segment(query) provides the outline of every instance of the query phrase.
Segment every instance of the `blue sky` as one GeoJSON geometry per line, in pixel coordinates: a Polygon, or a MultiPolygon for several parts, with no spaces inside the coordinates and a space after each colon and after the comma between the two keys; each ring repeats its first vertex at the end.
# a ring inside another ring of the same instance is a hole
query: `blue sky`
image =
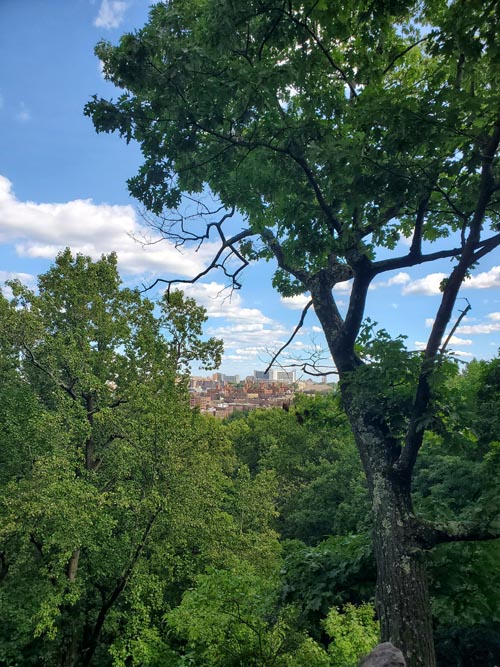
{"type": "MultiPolygon", "coordinates": [[[[136,146],[128,146],[116,136],[96,134],[89,119],[83,116],[83,106],[93,94],[111,97],[117,93],[103,78],[92,48],[101,37],[115,42],[123,32],[141,27],[147,18],[148,0],[0,0],[0,238],[0,281],[19,276],[25,282],[35,284],[35,276],[47,268],[59,250],[67,246],[94,257],[116,250],[121,273],[126,285],[141,285],[156,278],[189,277],[204,267],[209,258],[210,247],[198,253],[188,250],[181,253],[165,241],[145,248],[133,238],[144,232],[138,206],[127,194],[126,179],[135,174],[141,157],[136,146]]],[[[226,351],[221,371],[243,375],[264,367],[272,352],[288,338],[296,325],[306,298],[284,300],[269,286],[273,267],[262,263],[246,271],[242,290],[229,296],[223,289],[223,277],[216,274],[188,290],[209,310],[208,334],[224,337],[226,351]]],[[[421,267],[388,275],[373,285],[366,313],[392,334],[407,334],[409,348],[418,349],[426,339],[439,299],[439,282],[451,265],[447,261],[440,265],[421,267]]],[[[463,361],[476,357],[489,358],[495,355],[500,344],[500,257],[498,251],[484,260],[464,287],[462,294],[468,298],[473,308],[453,339],[452,348],[463,361]]],[[[297,358],[325,344],[312,310],[288,354],[297,358]]],[[[341,302],[347,301],[349,285],[337,287],[341,302]]],[[[455,317],[466,303],[458,300],[455,317]]]]}

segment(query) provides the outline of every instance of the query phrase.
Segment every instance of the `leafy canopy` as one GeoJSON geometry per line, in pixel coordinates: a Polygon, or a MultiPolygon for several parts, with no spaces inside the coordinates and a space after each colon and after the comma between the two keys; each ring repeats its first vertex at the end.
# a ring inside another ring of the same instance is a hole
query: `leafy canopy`
{"type": "MultiPolygon", "coordinates": [[[[182,193],[201,194],[207,185],[227,208],[237,207],[256,234],[269,227],[280,242],[285,263],[293,269],[317,270],[326,266],[331,253],[342,258],[354,251],[373,257],[377,245],[393,249],[401,233],[409,237],[414,232],[415,216],[425,203],[426,217],[417,234],[429,242],[463,228],[475,208],[482,150],[498,113],[500,73],[497,4],[445,0],[372,2],[276,2],[251,0],[243,4],[208,0],[177,0],[152,7],[149,23],[136,33],[123,35],[117,47],[102,41],[95,51],[104,64],[104,76],[124,91],[115,103],[95,98],[85,107],[98,131],[117,131],[128,140],[139,141],[145,160],[137,176],[129,179],[130,192],[155,213],[179,206],[182,193]]],[[[293,293],[301,288],[289,274],[279,269],[274,282],[283,293],[293,293]]],[[[270,255],[273,247],[245,242],[241,250],[248,258],[270,255]]],[[[489,210],[492,225],[498,223],[498,197],[489,210]]]]}

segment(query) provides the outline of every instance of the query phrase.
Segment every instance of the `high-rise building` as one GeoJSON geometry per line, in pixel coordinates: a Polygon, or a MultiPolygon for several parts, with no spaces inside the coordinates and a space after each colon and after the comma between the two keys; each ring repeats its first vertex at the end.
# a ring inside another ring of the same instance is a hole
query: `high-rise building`
{"type": "Polygon", "coordinates": [[[267,372],[254,370],[253,376],[256,381],[286,382],[296,382],[296,371],[294,370],[272,369],[267,372]]]}
{"type": "Polygon", "coordinates": [[[296,374],[295,370],[289,370],[291,371],[280,369],[271,369],[270,374],[270,380],[276,382],[296,382],[296,374]]]}
{"type": "Polygon", "coordinates": [[[214,381],[218,382],[222,384],[238,384],[240,380],[240,375],[227,375],[220,373],[214,373],[212,377],[213,377],[214,381]]]}

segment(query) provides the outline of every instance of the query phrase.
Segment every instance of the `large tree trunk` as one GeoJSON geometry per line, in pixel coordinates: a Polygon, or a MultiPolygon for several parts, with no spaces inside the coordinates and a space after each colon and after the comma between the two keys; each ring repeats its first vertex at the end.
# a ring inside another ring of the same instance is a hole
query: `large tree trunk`
{"type": "Polygon", "coordinates": [[[426,571],[423,559],[423,553],[414,540],[413,531],[414,520],[409,493],[398,487],[398,483],[387,476],[375,473],[373,487],[371,491],[373,515],[373,539],[377,568],[377,581],[376,604],[381,623],[382,641],[390,641],[403,651],[408,667],[435,667],[435,660],[431,612],[426,571]]]}
{"type": "Polygon", "coordinates": [[[393,461],[397,454],[397,445],[381,433],[379,427],[367,425],[360,415],[347,409],[364,466],[372,503],[374,549],[377,568],[377,581],[376,604],[381,624],[381,641],[390,641],[403,651],[408,667],[436,667],[432,625],[432,618],[424,557],[424,553],[417,541],[416,522],[412,506],[410,481],[397,476],[393,470],[393,461]]]}
{"type": "Polygon", "coordinates": [[[312,296],[315,311],[320,321],[339,375],[344,408],[349,419],[365,471],[372,503],[374,548],[377,568],[377,606],[381,624],[382,640],[391,642],[403,651],[408,667],[436,667],[432,627],[432,619],[423,552],[417,541],[417,532],[411,497],[411,467],[407,468],[405,475],[396,473],[395,465],[401,454],[401,437],[393,434],[380,409],[377,386],[370,386],[370,378],[366,376],[362,384],[356,383],[355,373],[364,364],[356,355],[354,345],[361,323],[370,277],[361,264],[367,260],[358,261],[358,274],[353,283],[349,310],[344,323],[332,294],[332,282],[328,282],[328,272],[320,272],[306,283],[312,296]]]}

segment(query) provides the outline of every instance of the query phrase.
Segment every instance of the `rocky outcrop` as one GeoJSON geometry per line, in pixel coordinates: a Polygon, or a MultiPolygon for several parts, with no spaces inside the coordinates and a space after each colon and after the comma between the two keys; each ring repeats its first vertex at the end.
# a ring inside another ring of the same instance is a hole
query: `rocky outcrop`
{"type": "Polygon", "coordinates": [[[406,663],[402,652],[390,642],[386,642],[376,646],[371,652],[360,661],[360,667],[406,667],[406,663]]]}

